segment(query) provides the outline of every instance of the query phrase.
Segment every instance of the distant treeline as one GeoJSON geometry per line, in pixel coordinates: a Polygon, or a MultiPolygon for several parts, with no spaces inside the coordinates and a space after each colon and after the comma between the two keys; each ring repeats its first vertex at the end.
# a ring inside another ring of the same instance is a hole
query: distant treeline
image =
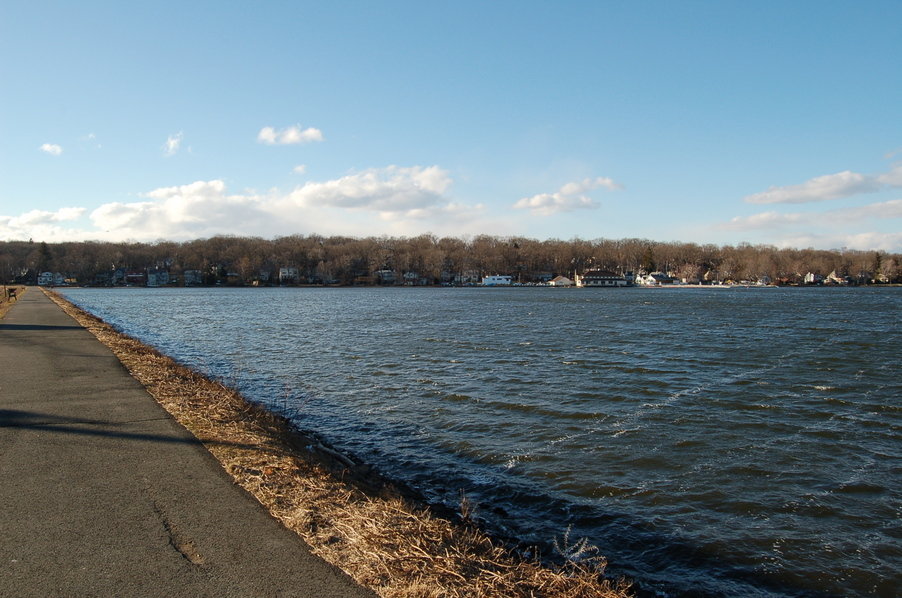
{"type": "Polygon", "coordinates": [[[485,275],[511,275],[516,283],[539,283],[558,275],[570,277],[595,268],[617,272],[663,272],[686,282],[764,281],[776,284],[802,284],[830,276],[855,284],[902,282],[902,255],[873,251],[796,249],[781,249],[765,245],[718,246],[676,242],[659,242],[643,239],[549,240],[481,235],[469,238],[436,237],[428,234],[410,238],[378,237],[360,238],[295,235],[272,239],[226,236],[183,242],[117,243],[91,241],[54,243],[16,241],[0,242],[0,277],[6,283],[37,284],[41,273],[53,273],[58,281],[84,285],[125,284],[152,273],[166,284],[465,284],[477,282],[485,275]]]}

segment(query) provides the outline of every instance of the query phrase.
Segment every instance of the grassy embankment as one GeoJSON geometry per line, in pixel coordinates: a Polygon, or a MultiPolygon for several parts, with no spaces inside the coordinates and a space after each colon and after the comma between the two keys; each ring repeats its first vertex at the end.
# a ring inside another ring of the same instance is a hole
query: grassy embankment
{"type": "Polygon", "coordinates": [[[372,473],[371,469],[327,447],[315,437],[304,435],[284,420],[248,402],[234,390],[182,366],[153,349],[113,329],[110,325],[76,308],[57,295],[47,293],[59,305],[112,350],[131,373],[174,418],[201,440],[239,485],[256,497],[272,514],[311,545],[317,554],[347,572],[356,580],[385,598],[504,597],[587,597],[622,598],[629,595],[627,583],[604,578],[604,559],[580,541],[560,549],[571,557],[561,566],[546,565],[522,556],[488,537],[473,525],[437,515],[372,473]]]}
{"type": "Polygon", "coordinates": [[[0,320],[4,317],[8,311],[22,295],[27,287],[15,285],[4,285],[0,291],[0,320]],[[15,297],[10,300],[9,291],[15,291],[15,297]]]}

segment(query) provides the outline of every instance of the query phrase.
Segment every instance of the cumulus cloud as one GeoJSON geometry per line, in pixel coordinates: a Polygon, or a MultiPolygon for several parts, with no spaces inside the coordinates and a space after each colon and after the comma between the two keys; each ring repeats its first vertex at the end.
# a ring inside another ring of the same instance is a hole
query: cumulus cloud
{"type": "Polygon", "coordinates": [[[453,201],[447,194],[452,182],[449,173],[437,166],[387,166],[350,174],[333,180],[308,182],[289,191],[271,190],[264,193],[249,191],[231,194],[223,180],[198,181],[188,184],[158,188],[142,194],[137,201],[105,203],[88,214],[89,226],[64,225],[64,220],[85,216],[84,208],[68,208],[55,213],[34,211],[17,217],[0,217],[0,238],[18,239],[31,237],[57,241],[87,239],[153,241],[161,238],[182,240],[228,234],[270,237],[283,234],[312,233],[363,236],[386,234],[405,236],[431,232],[437,234],[457,234],[474,226],[483,213],[483,207],[453,201]]]}
{"type": "Polygon", "coordinates": [[[902,162],[893,165],[893,167],[887,172],[877,176],[876,179],[879,184],[894,187],[902,187],[902,162]]]}
{"type": "Polygon", "coordinates": [[[902,248],[902,233],[892,233],[870,232],[855,233],[827,232],[826,233],[804,234],[785,236],[773,242],[776,247],[794,248],[805,247],[838,248],[843,247],[865,251],[871,251],[875,250],[896,253],[902,248]]]}
{"type": "Polygon", "coordinates": [[[32,210],[17,216],[0,216],[0,239],[12,240],[34,238],[51,241],[84,240],[83,236],[71,234],[73,229],[66,223],[74,222],[83,216],[87,210],[77,207],[66,207],[53,212],[41,210],[32,210]]]}
{"type": "Polygon", "coordinates": [[[276,130],[275,128],[267,126],[262,128],[258,134],[257,138],[258,142],[269,145],[288,145],[324,141],[323,133],[319,129],[311,127],[303,129],[299,126],[292,126],[282,130],[276,130]]]}
{"type": "Polygon", "coordinates": [[[817,213],[780,213],[771,211],[744,217],[737,217],[719,227],[725,230],[740,231],[763,230],[770,234],[773,244],[782,247],[848,247],[865,250],[883,250],[897,253],[902,247],[902,233],[890,233],[875,231],[852,231],[853,227],[876,226],[889,220],[902,218],[902,198],[860,206],[843,208],[817,213]]]}
{"type": "Polygon", "coordinates": [[[773,205],[775,209],[755,214],[734,218],[717,226],[720,230],[741,231],[765,231],[777,246],[853,247],[867,249],[899,250],[899,235],[879,232],[860,232],[863,227],[886,230],[887,220],[902,218],[902,200],[898,199],[823,211],[806,211],[782,212],[775,210],[779,204],[800,204],[845,199],[861,194],[880,192],[895,188],[902,188],[902,162],[896,162],[885,172],[874,174],[862,174],[847,170],[838,173],[816,177],[798,185],[772,187],[765,191],[743,198],[746,203],[773,205]]]}
{"type": "Polygon", "coordinates": [[[850,223],[868,220],[883,220],[897,218],[902,218],[902,200],[892,200],[860,206],[850,207],[832,210],[820,213],[780,213],[772,211],[760,213],[745,217],[735,217],[721,227],[732,230],[750,230],[797,225],[803,225],[810,228],[845,226],[850,223]]]}
{"type": "Polygon", "coordinates": [[[436,166],[424,167],[419,166],[401,167],[392,165],[381,169],[370,169],[325,182],[309,182],[294,190],[289,197],[298,206],[345,208],[356,210],[365,210],[383,213],[398,213],[412,215],[440,207],[449,203],[444,194],[452,182],[446,171],[436,166]]]}
{"type": "Polygon", "coordinates": [[[45,143],[40,146],[40,150],[51,155],[58,156],[63,152],[63,148],[59,144],[45,143]]]}
{"type": "Polygon", "coordinates": [[[828,213],[847,221],[853,220],[874,219],[882,220],[896,218],[902,218],[902,199],[876,203],[858,207],[846,208],[828,213]]]}
{"type": "Polygon", "coordinates": [[[784,186],[773,186],[762,192],[744,197],[744,202],[757,204],[804,203],[841,199],[864,193],[876,192],[888,187],[902,187],[902,163],[896,163],[888,172],[876,175],[866,175],[846,170],[838,173],[816,177],[798,185],[784,186]]]}
{"type": "Polygon", "coordinates": [[[32,210],[14,218],[9,218],[8,223],[13,226],[31,226],[56,223],[77,220],[87,211],[83,208],[71,207],[65,207],[54,212],[39,210],[32,210]]]}
{"type": "Polygon", "coordinates": [[[260,209],[261,198],[254,194],[227,195],[225,183],[221,180],[199,181],[185,185],[160,188],[142,195],[147,201],[123,203],[115,202],[102,205],[91,213],[90,218],[96,227],[105,231],[114,231],[124,238],[187,238],[207,236],[222,233],[241,234],[243,228],[254,229],[266,216],[260,209]]]}
{"type": "Polygon", "coordinates": [[[799,213],[789,214],[784,214],[771,211],[744,217],[735,217],[728,222],[721,225],[721,228],[732,230],[745,230],[764,229],[789,224],[795,224],[807,222],[807,215],[799,213]]]}
{"type": "Polygon", "coordinates": [[[175,155],[179,151],[183,137],[183,132],[176,133],[178,134],[169,135],[163,146],[164,155],[168,157],[175,155]]]}
{"type": "Polygon", "coordinates": [[[307,169],[307,167],[305,164],[302,164],[295,166],[292,170],[293,173],[298,174],[305,174],[307,169]]]}
{"type": "Polygon", "coordinates": [[[598,177],[565,184],[556,193],[544,193],[519,199],[513,206],[518,209],[527,209],[535,213],[546,215],[582,209],[594,209],[599,207],[598,203],[585,194],[599,188],[605,188],[612,191],[622,189],[621,185],[607,177],[598,177]]]}
{"type": "Polygon", "coordinates": [[[876,192],[881,186],[873,177],[849,171],[844,171],[839,173],[815,177],[799,185],[778,187],[774,186],[763,192],[745,196],[744,201],[757,204],[793,203],[802,203],[815,202],[843,198],[862,193],[876,192]]]}

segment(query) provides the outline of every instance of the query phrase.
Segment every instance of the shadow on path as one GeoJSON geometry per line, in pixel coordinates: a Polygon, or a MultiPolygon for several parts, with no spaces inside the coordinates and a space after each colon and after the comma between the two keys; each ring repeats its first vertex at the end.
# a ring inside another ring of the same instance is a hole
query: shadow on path
{"type": "Polygon", "coordinates": [[[10,324],[0,323],[0,330],[31,331],[58,330],[85,330],[81,325],[45,325],[23,324],[10,324]]]}
{"type": "MultiPolygon", "coordinates": [[[[174,435],[129,432],[113,430],[109,427],[130,425],[158,421],[172,421],[167,417],[121,421],[107,421],[75,418],[25,411],[0,409],[0,428],[12,428],[36,430],[56,433],[107,438],[177,444],[191,444],[202,446],[202,442],[197,438],[183,434],[174,435]],[[104,429],[90,426],[105,426],[104,429]]],[[[260,449],[260,445],[219,441],[214,441],[210,444],[247,449],[260,449]]]]}

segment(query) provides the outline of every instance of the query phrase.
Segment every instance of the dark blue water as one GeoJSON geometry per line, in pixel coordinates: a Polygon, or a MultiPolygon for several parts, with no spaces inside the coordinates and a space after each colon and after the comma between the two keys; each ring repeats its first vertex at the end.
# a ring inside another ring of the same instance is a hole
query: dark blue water
{"type": "Polygon", "coordinates": [[[902,289],[366,289],[72,289],[64,292],[75,303],[186,364],[231,382],[252,398],[291,415],[296,421],[420,490],[432,500],[457,505],[463,489],[490,530],[530,542],[550,542],[572,527],[570,538],[586,537],[610,559],[609,571],[636,577],[642,588],[662,595],[745,596],[896,596],[902,568],[902,289]]]}

